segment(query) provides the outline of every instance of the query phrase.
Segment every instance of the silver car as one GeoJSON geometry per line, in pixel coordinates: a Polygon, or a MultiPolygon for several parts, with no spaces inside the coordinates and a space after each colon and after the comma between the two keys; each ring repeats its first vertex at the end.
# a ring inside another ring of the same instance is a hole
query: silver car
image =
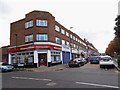
{"type": "Polygon", "coordinates": [[[14,69],[15,68],[11,65],[3,62],[0,62],[0,71],[2,72],[9,71],[13,71],[14,69]]]}

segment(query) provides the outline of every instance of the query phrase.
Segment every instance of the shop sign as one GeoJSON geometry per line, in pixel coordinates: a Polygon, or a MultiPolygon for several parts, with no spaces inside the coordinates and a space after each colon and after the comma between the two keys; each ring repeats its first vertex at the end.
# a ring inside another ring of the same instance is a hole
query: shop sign
{"type": "Polygon", "coordinates": [[[8,49],[8,52],[15,52],[24,50],[28,50],[39,49],[52,49],[61,50],[61,48],[62,47],[53,45],[43,44],[45,45],[42,44],[40,45],[33,45],[29,46],[31,45],[27,46],[23,46],[15,48],[12,48],[8,49]]]}
{"type": "Polygon", "coordinates": [[[66,51],[70,52],[70,46],[68,45],[62,45],[62,51],[66,51]]]}

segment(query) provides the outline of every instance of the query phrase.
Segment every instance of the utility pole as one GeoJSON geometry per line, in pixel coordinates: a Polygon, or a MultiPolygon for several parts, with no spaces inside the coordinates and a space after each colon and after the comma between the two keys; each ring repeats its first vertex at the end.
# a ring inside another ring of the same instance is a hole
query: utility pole
{"type": "Polygon", "coordinates": [[[18,63],[17,58],[17,42],[18,36],[19,35],[15,34],[15,46],[16,52],[15,59],[18,63]]]}
{"type": "MultiPolygon", "coordinates": [[[[69,37],[70,39],[70,51],[71,61],[73,59],[72,56],[72,39],[71,35],[73,34],[68,35],[71,37],[69,37]]],[[[70,31],[72,28],[74,27],[70,27],[70,31]]]]}

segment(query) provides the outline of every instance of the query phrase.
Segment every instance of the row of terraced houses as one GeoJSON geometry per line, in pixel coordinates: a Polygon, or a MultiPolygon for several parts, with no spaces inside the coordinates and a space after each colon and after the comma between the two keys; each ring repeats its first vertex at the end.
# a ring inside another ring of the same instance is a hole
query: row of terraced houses
{"type": "Polygon", "coordinates": [[[71,59],[74,59],[80,57],[84,55],[85,57],[94,54],[98,54],[98,50],[95,48],[93,44],[89,42],[85,39],[82,39],[81,37],[70,30],[66,28],[58,22],[56,21],[54,16],[48,12],[44,11],[39,11],[35,10],[31,12],[30,12],[24,16],[26,17],[22,19],[11,23],[10,28],[10,45],[5,47],[2,47],[1,52],[6,50],[6,54],[4,51],[2,54],[2,60],[7,62],[10,64],[25,64],[25,65],[38,67],[42,65],[46,66],[50,66],[54,64],[64,64],[68,63],[71,59]]]}

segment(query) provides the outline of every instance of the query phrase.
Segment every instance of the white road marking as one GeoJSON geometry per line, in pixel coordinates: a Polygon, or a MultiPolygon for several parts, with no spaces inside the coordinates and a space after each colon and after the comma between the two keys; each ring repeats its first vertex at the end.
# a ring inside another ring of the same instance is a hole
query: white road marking
{"type": "Polygon", "coordinates": [[[57,84],[53,82],[52,82],[45,85],[49,86],[53,86],[57,84]]]}
{"type": "Polygon", "coordinates": [[[49,81],[53,81],[50,79],[46,79],[34,78],[22,77],[11,77],[14,79],[22,79],[26,80],[24,79],[29,80],[36,80],[49,81]]]}
{"type": "Polygon", "coordinates": [[[120,73],[119,71],[115,71],[115,73],[120,73]]]}
{"type": "Polygon", "coordinates": [[[113,88],[120,88],[117,86],[105,85],[98,84],[90,83],[80,82],[76,82],[77,84],[81,84],[94,86],[106,87],[113,88]]]}

